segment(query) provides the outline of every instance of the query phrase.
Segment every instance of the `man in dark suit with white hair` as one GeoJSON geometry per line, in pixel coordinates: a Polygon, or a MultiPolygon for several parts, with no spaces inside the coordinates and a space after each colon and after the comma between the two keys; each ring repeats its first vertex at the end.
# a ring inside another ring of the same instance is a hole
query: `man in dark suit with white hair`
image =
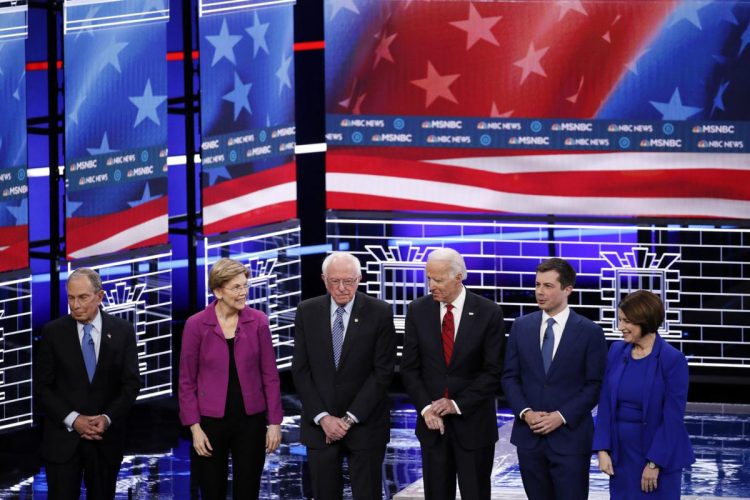
{"type": "Polygon", "coordinates": [[[402,381],[418,413],[416,433],[421,445],[424,487],[427,499],[455,499],[457,477],[462,498],[484,500],[490,499],[490,478],[494,455],[494,445],[498,438],[496,414],[496,393],[499,387],[502,367],[503,333],[503,312],[497,304],[467,290],[462,283],[467,273],[463,257],[453,249],[441,248],[430,253],[426,265],[426,275],[431,294],[412,301],[406,316],[405,341],[401,370],[402,381]]]}

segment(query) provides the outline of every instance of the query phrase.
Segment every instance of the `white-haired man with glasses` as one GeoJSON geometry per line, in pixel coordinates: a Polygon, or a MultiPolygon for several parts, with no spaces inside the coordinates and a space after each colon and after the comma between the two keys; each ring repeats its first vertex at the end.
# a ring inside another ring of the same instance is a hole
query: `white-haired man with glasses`
{"type": "Polygon", "coordinates": [[[318,499],[341,499],[343,494],[342,459],[347,457],[353,497],[357,499],[382,499],[382,464],[390,434],[390,400],[387,393],[393,374],[396,356],[396,340],[391,305],[357,291],[361,276],[361,265],[355,256],[346,252],[334,252],[325,259],[322,266],[322,278],[329,293],[302,302],[297,309],[295,325],[295,343],[292,369],[295,387],[302,403],[301,437],[308,450],[308,460],[314,497],[318,499]]]}

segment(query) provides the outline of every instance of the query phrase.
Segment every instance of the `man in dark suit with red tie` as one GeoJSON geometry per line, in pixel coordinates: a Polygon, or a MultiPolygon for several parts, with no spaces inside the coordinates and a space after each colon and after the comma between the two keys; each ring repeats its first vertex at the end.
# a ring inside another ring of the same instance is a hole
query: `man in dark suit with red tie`
{"type": "Polygon", "coordinates": [[[489,500],[491,491],[490,478],[494,455],[494,445],[498,438],[495,397],[500,384],[503,343],[503,312],[497,304],[467,290],[463,285],[467,272],[463,257],[451,248],[441,248],[430,253],[426,266],[426,276],[431,294],[415,300],[410,304],[406,318],[404,351],[400,369],[403,382],[418,413],[416,433],[421,445],[424,488],[427,500],[455,499],[457,477],[462,499],[489,500]]]}
{"type": "Polygon", "coordinates": [[[597,404],[607,356],[607,347],[601,327],[572,310],[567,303],[575,283],[576,272],[566,260],[551,257],[536,268],[535,296],[540,310],[516,319],[510,333],[502,381],[504,393],[515,416],[510,442],[516,445],[522,479],[529,500],[565,499],[577,500],[588,498],[590,460],[592,451],[593,425],[591,410],[597,404]]]}
{"type": "Polygon", "coordinates": [[[45,462],[49,499],[66,499],[79,498],[82,476],[89,499],[114,499],[118,471],[121,463],[126,417],[139,392],[141,384],[138,368],[136,341],[133,326],[127,322],[104,312],[99,308],[104,294],[99,274],[89,268],[80,268],[71,273],[66,284],[70,314],[47,323],[42,329],[42,338],[36,362],[35,390],[44,414],[42,457],[45,462]]]}
{"type": "Polygon", "coordinates": [[[354,500],[380,500],[382,496],[382,465],[390,435],[390,400],[387,391],[394,372],[396,356],[396,339],[391,304],[356,291],[361,277],[360,264],[355,255],[345,252],[334,252],[323,261],[322,278],[328,290],[327,294],[303,301],[297,308],[295,324],[295,341],[292,368],[294,384],[302,404],[301,439],[307,448],[313,493],[316,500],[340,500],[343,494],[342,459],[347,458],[354,500]]]}

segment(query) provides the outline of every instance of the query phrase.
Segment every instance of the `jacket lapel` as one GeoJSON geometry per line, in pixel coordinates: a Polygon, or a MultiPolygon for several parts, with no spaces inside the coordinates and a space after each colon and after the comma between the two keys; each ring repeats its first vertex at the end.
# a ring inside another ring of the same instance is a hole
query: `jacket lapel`
{"type": "Polygon", "coordinates": [[[65,341],[67,348],[78,362],[76,363],[78,367],[79,377],[86,381],[88,383],[88,377],[83,356],[81,342],[78,335],[78,328],[77,321],[70,316],[69,315],[70,323],[65,334],[65,341]]]}
{"type": "MultiPolygon", "coordinates": [[[[556,352],[554,354],[547,376],[551,376],[558,365],[562,364],[570,351],[575,349],[578,343],[577,338],[581,332],[578,326],[580,319],[576,313],[571,309],[556,352]]],[[[540,343],[539,354],[541,360],[541,345],[540,343]]],[[[540,330],[541,328],[541,320],[540,322],[540,330]]],[[[543,362],[542,369],[543,371],[543,362]]]]}
{"type": "Polygon", "coordinates": [[[326,318],[320,328],[316,329],[316,341],[325,348],[325,361],[333,373],[337,371],[334,358],[332,341],[331,314],[331,308],[332,298],[329,293],[321,297],[317,306],[319,309],[319,317],[326,318]]]}
{"type": "Polygon", "coordinates": [[[522,333],[522,340],[531,354],[531,358],[536,360],[534,368],[543,380],[546,376],[541,352],[541,344],[539,335],[541,327],[542,315],[542,311],[537,311],[532,314],[536,315],[530,323],[533,327],[533,328],[522,333]]]}
{"type": "MultiPolygon", "coordinates": [[[[352,350],[352,346],[357,342],[356,338],[360,327],[360,323],[366,319],[366,310],[364,307],[364,301],[358,291],[355,295],[353,307],[346,327],[344,341],[338,367],[339,370],[343,366],[348,353],[352,350]]],[[[331,360],[333,358],[332,334],[329,327],[331,350],[331,360]]],[[[330,309],[329,311],[329,319],[330,317],[330,309]]]]}
{"type": "Polygon", "coordinates": [[[102,366],[108,366],[112,351],[112,332],[113,334],[111,318],[102,311],[100,311],[102,326],[100,336],[99,354],[97,360],[96,368],[92,382],[92,383],[96,380],[102,366]]]}
{"type": "MultiPolygon", "coordinates": [[[[451,359],[450,365],[456,365],[456,358],[460,356],[463,352],[465,344],[470,340],[474,322],[477,312],[477,303],[472,293],[466,290],[466,296],[462,313],[460,319],[459,326],[455,337],[453,353],[451,359]]],[[[441,349],[442,347],[442,324],[441,326],[441,349]]],[[[438,315],[440,314],[438,308],[438,315]]]]}
{"type": "Polygon", "coordinates": [[[247,333],[253,330],[252,324],[256,321],[254,316],[247,310],[249,306],[246,306],[239,314],[237,329],[235,339],[235,346],[246,337],[247,333]]]}
{"type": "Polygon", "coordinates": [[[643,391],[643,415],[645,420],[648,411],[648,407],[653,386],[656,380],[656,371],[659,364],[659,358],[661,351],[663,340],[657,333],[656,338],[652,350],[651,355],[648,356],[646,369],[645,380],[648,382],[644,384],[643,391]]]}

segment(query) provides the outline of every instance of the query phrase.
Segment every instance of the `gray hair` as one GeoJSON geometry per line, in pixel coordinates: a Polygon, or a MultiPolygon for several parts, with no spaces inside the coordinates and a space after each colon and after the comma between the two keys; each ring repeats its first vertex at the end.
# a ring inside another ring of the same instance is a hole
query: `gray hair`
{"type": "Polygon", "coordinates": [[[427,262],[445,262],[449,264],[453,276],[460,274],[462,278],[462,281],[466,279],[467,275],[467,269],[463,257],[456,250],[446,247],[438,248],[432,251],[428,256],[427,262]]]}
{"type": "Polygon", "coordinates": [[[102,281],[100,275],[93,269],[84,267],[76,269],[69,274],[68,278],[68,282],[74,279],[80,279],[84,278],[88,280],[94,289],[94,293],[97,293],[102,290],[102,281]]]}
{"type": "Polygon", "coordinates": [[[327,276],[327,270],[330,264],[335,260],[343,259],[349,262],[356,270],[357,276],[361,276],[361,265],[359,259],[354,255],[348,252],[340,251],[335,251],[328,255],[324,260],[322,264],[322,274],[327,276]]]}

